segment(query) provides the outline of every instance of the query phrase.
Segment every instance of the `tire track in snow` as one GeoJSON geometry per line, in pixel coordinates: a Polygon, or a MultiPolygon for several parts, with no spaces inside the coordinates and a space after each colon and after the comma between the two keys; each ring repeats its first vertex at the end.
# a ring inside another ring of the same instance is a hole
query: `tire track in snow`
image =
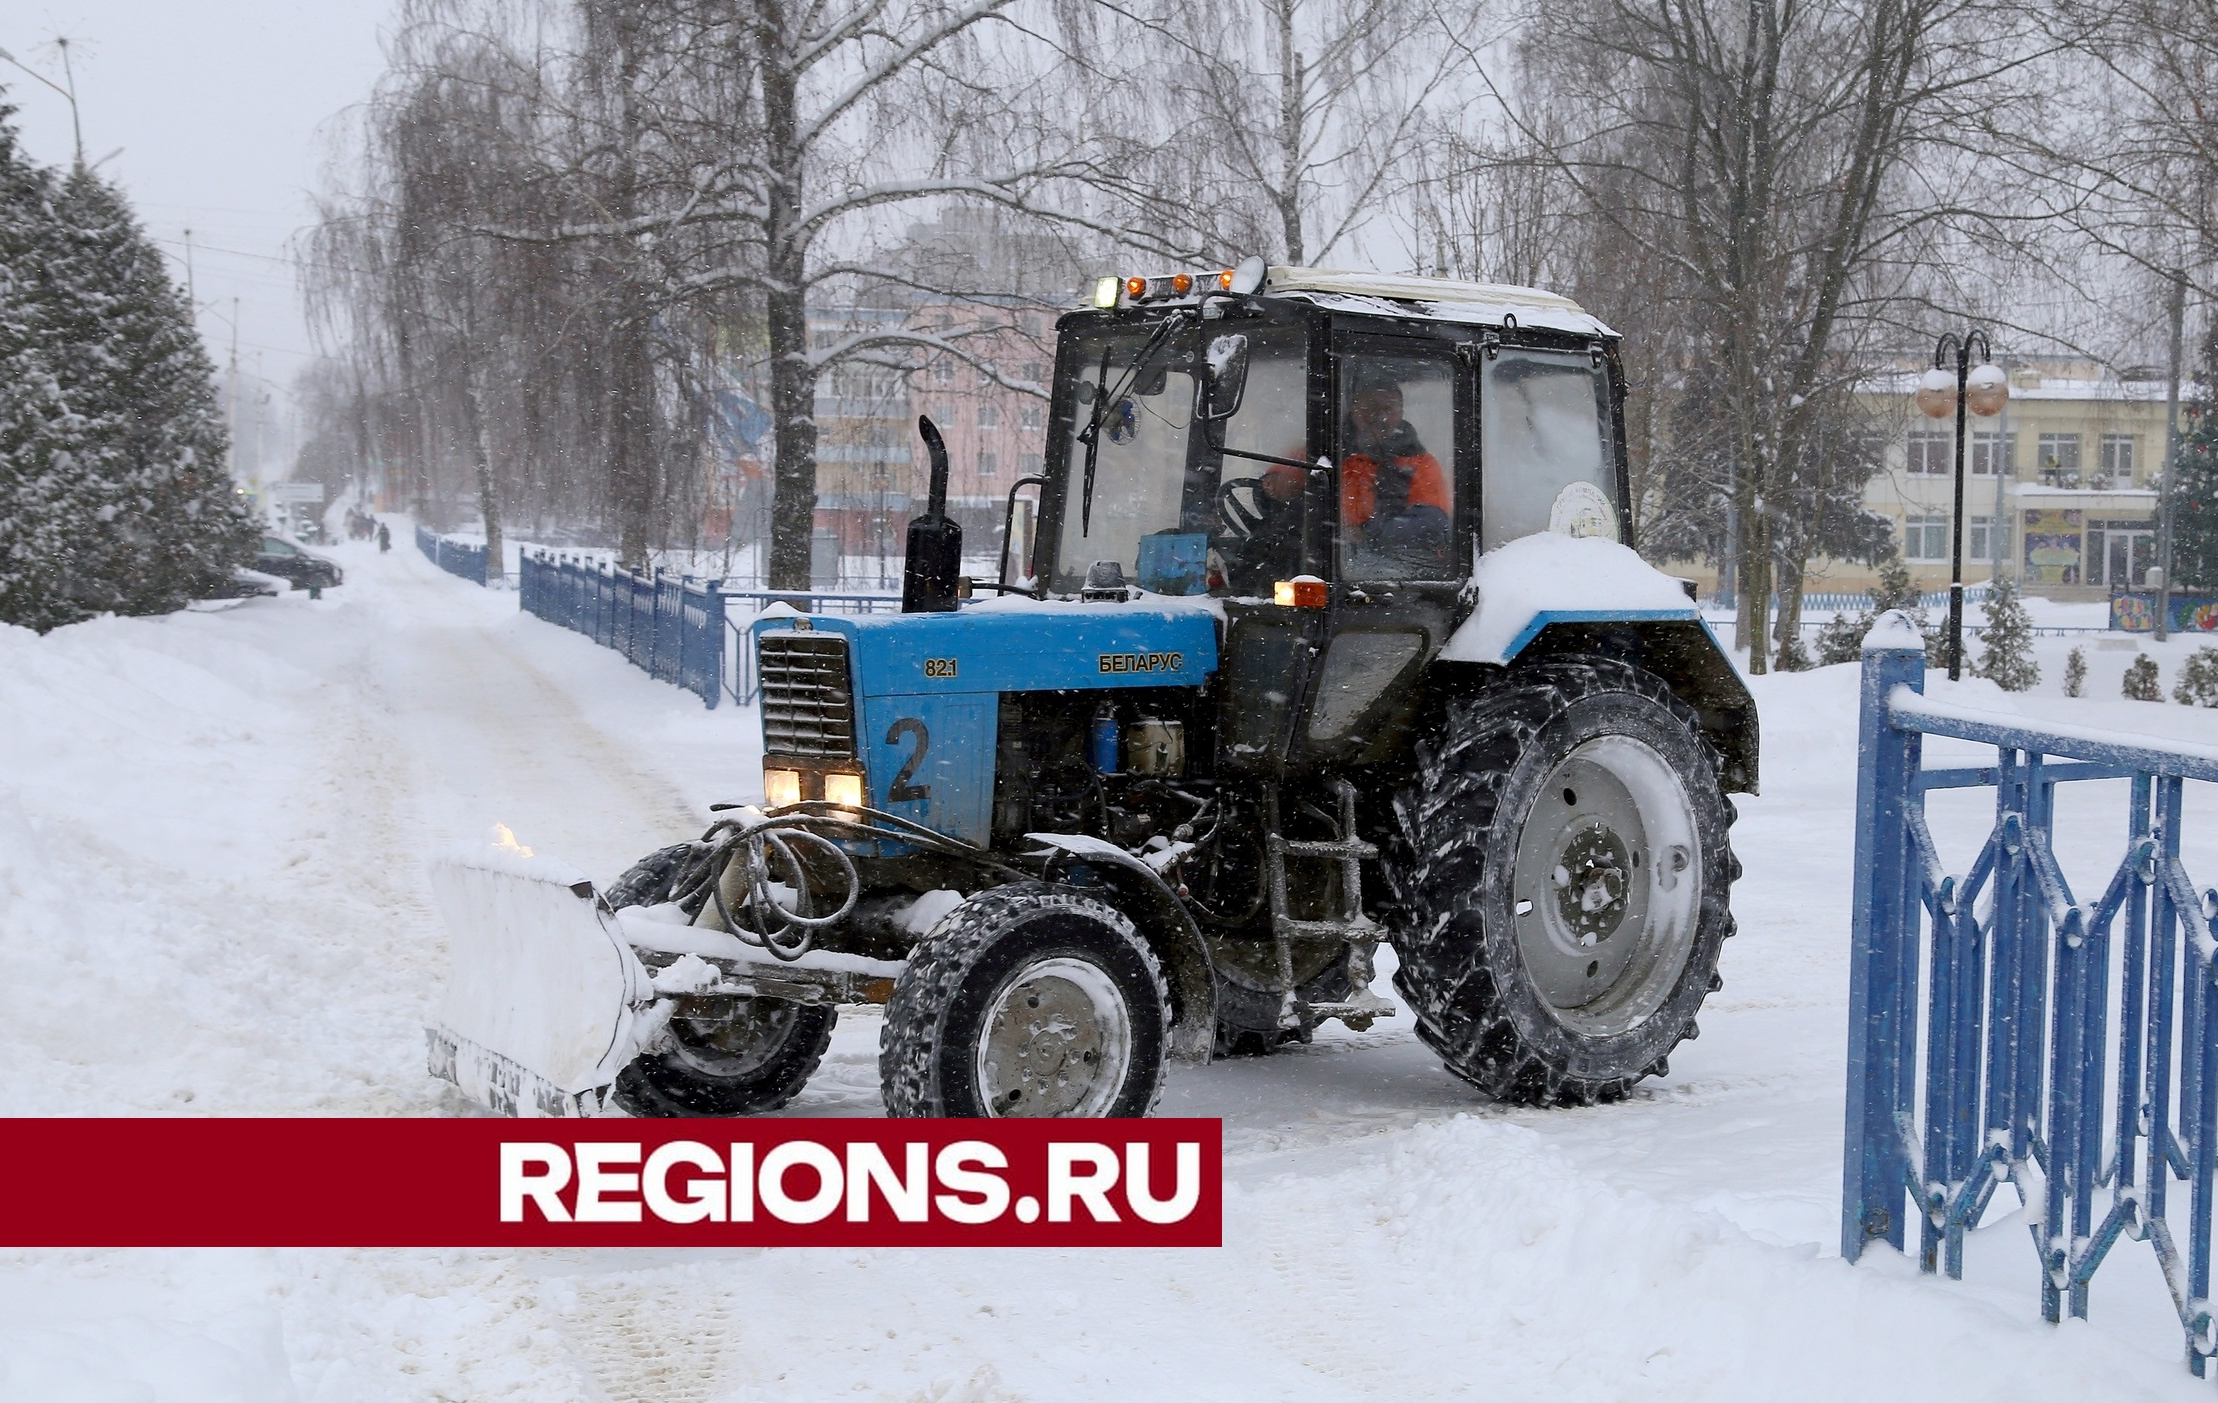
{"type": "Polygon", "coordinates": [[[604,881],[654,846],[696,834],[700,818],[676,788],[652,776],[589,721],[564,688],[501,633],[518,620],[506,610],[479,626],[469,613],[487,601],[454,597],[458,583],[418,558],[384,575],[386,673],[369,681],[383,693],[413,762],[416,792],[474,814],[453,820],[447,840],[482,841],[494,820],[509,823],[521,840],[579,863],[604,881]]]}
{"type": "Polygon", "coordinates": [[[571,1278],[571,1303],[557,1314],[558,1329],[589,1378],[612,1403],[705,1403],[738,1392],[748,1371],[738,1343],[743,1326],[732,1307],[729,1285],[704,1283],[698,1270],[683,1268],[571,1278]]]}

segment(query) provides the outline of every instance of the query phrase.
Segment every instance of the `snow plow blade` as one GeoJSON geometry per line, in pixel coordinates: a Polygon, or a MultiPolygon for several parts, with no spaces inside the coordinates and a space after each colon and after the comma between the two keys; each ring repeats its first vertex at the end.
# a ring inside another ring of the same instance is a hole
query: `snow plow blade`
{"type": "Polygon", "coordinates": [[[433,890],[450,938],[450,971],[436,1021],[427,1028],[430,1072],[497,1113],[518,1116],[579,1116],[602,1111],[617,1073],[637,1054],[654,994],[647,974],[614,925],[589,881],[569,877],[553,862],[497,851],[481,859],[441,862],[432,869],[433,890]]]}

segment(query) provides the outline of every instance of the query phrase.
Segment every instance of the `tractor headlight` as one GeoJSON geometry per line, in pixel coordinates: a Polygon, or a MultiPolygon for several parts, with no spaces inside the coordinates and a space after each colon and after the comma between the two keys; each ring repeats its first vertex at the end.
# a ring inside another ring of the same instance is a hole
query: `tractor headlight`
{"type": "Polygon", "coordinates": [[[850,808],[859,808],[863,806],[863,794],[862,777],[856,774],[830,773],[824,776],[826,800],[833,804],[850,808]]]}
{"type": "Polygon", "coordinates": [[[1121,285],[1120,279],[1113,274],[1099,279],[1095,286],[1093,300],[1095,307],[1102,309],[1112,309],[1116,306],[1121,285]]]}
{"type": "Polygon", "coordinates": [[[795,770],[766,768],[763,773],[764,791],[766,806],[774,809],[798,803],[801,799],[801,774],[795,770]]]}

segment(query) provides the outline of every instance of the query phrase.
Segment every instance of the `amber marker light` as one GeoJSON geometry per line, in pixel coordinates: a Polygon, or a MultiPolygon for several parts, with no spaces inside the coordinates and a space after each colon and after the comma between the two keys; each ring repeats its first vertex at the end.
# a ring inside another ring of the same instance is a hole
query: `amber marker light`
{"type": "Polygon", "coordinates": [[[862,777],[856,774],[840,773],[825,774],[825,799],[833,804],[850,808],[860,808],[863,803],[862,777]]]}
{"type": "Polygon", "coordinates": [[[1124,284],[1127,295],[1135,300],[1140,300],[1146,297],[1148,289],[1148,283],[1146,277],[1134,276],[1126,279],[1124,284]]]}
{"type": "Polygon", "coordinates": [[[1315,576],[1304,575],[1274,583],[1273,600],[1277,606],[1310,609],[1322,609],[1328,607],[1328,588],[1325,581],[1315,576]]]}
{"type": "Polygon", "coordinates": [[[801,776],[798,771],[789,769],[765,769],[763,776],[766,807],[775,809],[799,803],[801,799],[801,776]]]}
{"type": "Polygon", "coordinates": [[[1187,295],[1193,288],[1193,279],[1190,274],[1180,273],[1171,277],[1171,285],[1173,293],[1180,296],[1187,295]]]}
{"type": "Polygon", "coordinates": [[[1216,275],[1221,290],[1230,290],[1235,273],[1233,269],[1223,269],[1216,275]]]}

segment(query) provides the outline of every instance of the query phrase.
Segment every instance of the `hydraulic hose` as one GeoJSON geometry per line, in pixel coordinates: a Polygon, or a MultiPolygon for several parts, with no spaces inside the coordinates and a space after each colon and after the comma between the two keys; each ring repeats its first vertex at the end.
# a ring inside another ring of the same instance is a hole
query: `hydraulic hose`
{"type": "MultiPolygon", "coordinates": [[[[762,814],[721,818],[703,835],[710,851],[673,898],[692,911],[712,902],[726,930],[746,944],[767,950],[773,957],[790,963],[813,949],[818,932],[840,923],[852,912],[862,894],[862,880],[852,858],[836,838],[894,841],[992,868],[1016,878],[1031,875],[967,843],[948,837],[901,816],[878,810],[807,801],[762,814]],[[835,870],[821,885],[802,853],[821,854],[835,870]],[[804,912],[833,904],[831,914],[811,916],[804,912]],[[735,915],[734,906],[752,922],[744,925],[735,915]],[[791,895],[790,903],[777,889],[782,883],[791,895]]],[[[719,811],[740,807],[720,804],[719,811]]]]}

